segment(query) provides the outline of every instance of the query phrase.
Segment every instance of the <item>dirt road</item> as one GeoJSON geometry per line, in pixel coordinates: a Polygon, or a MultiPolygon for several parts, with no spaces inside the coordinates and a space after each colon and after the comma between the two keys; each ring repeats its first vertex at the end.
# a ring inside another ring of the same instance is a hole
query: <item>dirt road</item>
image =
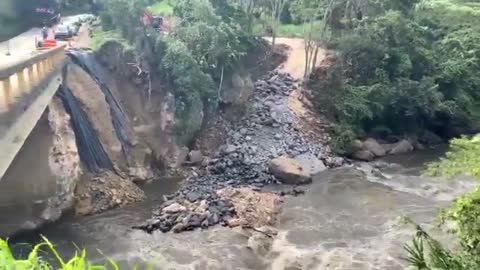
{"type": "MultiPolygon", "coordinates": [[[[36,40],[42,40],[41,28],[33,28],[7,41],[0,42],[0,68],[10,65],[12,63],[17,62],[23,59],[28,59],[33,54],[37,53],[35,44],[36,40]]],[[[88,25],[84,23],[81,28],[77,37],[74,37],[74,41],[73,44],[77,47],[87,47],[90,43],[90,38],[88,32],[88,25]]],[[[54,39],[54,27],[49,29],[49,39],[54,39]]],[[[66,41],[60,41],[59,44],[66,44],[66,41]]]]}
{"type": "MultiPolygon", "coordinates": [[[[276,38],[276,44],[281,45],[285,45],[290,48],[288,53],[289,55],[287,61],[283,65],[282,71],[286,72],[296,79],[303,80],[305,67],[305,44],[303,38],[276,38]]],[[[317,66],[321,61],[325,57],[326,51],[322,49],[319,52],[317,62],[317,66]]],[[[267,38],[270,42],[272,40],[267,38]]]]}

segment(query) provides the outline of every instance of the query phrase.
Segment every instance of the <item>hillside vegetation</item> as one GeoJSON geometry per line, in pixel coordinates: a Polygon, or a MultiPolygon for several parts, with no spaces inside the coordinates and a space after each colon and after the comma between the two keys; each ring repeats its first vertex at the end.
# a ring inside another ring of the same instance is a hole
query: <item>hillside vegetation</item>
{"type": "MultiPolygon", "coordinates": [[[[320,39],[327,42],[329,47],[337,52],[334,62],[336,69],[325,84],[331,87],[312,89],[312,94],[318,108],[329,112],[342,128],[337,129],[344,133],[356,134],[351,139],[358,136],[371,135],[387,139],[392,136],[417,135],[427,130],[447,139],[460,134],[471,132],[478,118],[480,79],[480,36],[479,32],[480,8],[477,2],[468,2],[457,0],[436,0],[406,1],[385,1],[381,4],[377,1],[333,1],[339,3],[331,6],[332,17],[328,19],[326,32],[320,39]],[[353,12],[346,10],[346,4],[351,2],[353,12]]],[[[341,150],[348,147],[348,140],[344,140],[336,146],[341,150]]]]}

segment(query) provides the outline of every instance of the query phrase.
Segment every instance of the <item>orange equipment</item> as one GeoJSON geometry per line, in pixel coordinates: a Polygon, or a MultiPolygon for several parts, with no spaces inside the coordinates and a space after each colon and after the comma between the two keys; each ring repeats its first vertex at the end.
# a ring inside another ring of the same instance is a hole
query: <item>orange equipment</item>
{"type": "Polygon", "coordinates": [[[49,39],[41,41],[36,41],[36,45],[38,50],[54,48],[58,45],[56,40],[47,40],[49,39]]]}

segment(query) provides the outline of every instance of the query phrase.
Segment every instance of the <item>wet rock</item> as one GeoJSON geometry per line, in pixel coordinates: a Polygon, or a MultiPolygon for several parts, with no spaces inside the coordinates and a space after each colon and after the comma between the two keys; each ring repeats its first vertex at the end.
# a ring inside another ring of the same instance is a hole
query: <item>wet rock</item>
{"type": "Polygon", "coordinates": [[[273,159],[270,163],[269,168],[271,173],[281,181],[282,183],[295,185],[298,184],[306,184],[311,182],[311,176],[308,172],[304,170],[300,163],[293,159],[285,157],[278,157],[280,158],[273,159]]]}
{"type": "Polygon", "coordinates": [[[194,191],[190,192],[189,192],[186,197],[190,202],[194,202],[200,199],[201,198],[201,194],[197,192],[192,192],[194,191]]]}
{"type": "Polygon", "coordinates": [[[174,233],[178,233],[182,232],[186,230],[186,225],[182,223],[180,223],[176,224],[175,226],[173,226],[172,230],[174,233]]]}
{"type": "Polygon", "coordinates": [[[236,151],[237,149],[237,147],[236,146],[231,144],[227,144],[224,148],[224,151],[222,151],[226,154],[230,154],[236,151]]]}
{"type": "Polygon", "coordinates": [[[186,207],[183,206],[178,203],[174,203],[162,209],[162,212],[169,214],[173,214],[181,212],[185,212],[187,210],[186,207]]]}
{"type": "Polygon", "coordinates": [[[382,144],[382,146],[385,150],[387,154],[390,154],[393,149],[394,147],[395,149],[396,143],[391,143],[393,144],[382,144]]]}
{"type": "Polygon", "coordinates": [[[407,140],[403,140],[396,144],[390,152],[390,154],[394,154],[392,155],[399,154],[408,153],[414,150],[414,148],[412,144],[407,140]]]}
{"type": "Polygon", "coordinates": [[[198,150],[193,150],[195,151],[190,151],[189,155],[189,161],[194,164],[201,164],[204,159],[205,158],[202,152],[198,150]]]}
{"type": "Polygon", "coordinates": [[[370,138],[363,142],[364,149],[372,153],[377,157],[382,157],[386,155],[386,151],[385,150],[375,139],[370,138]]]}
{"type": "Polygon", "coordinates": [[[295,160],[301,165],[303,169],[307,174],[312,175],[317,174],[326,170],[327,170],[327,168],[324,163],[315,156],[315,155],[306,153],[308,154],[302,154],[295,157],[295,160]]]}
{"type": "Polygon", "coordinates": [[[374,160],[375,156],[373,153],[367,150],[361,150],[354,153],[353,152],[352,158],[356,159],[357,160],[366,161],[370,161],[374,160]]]}
{"type": "Polygon", "coordinates": [[[288,190],[283,190],[277,193],[281,196],[294,196],[294,197],[305,194],[305,190],[302,189],[298,187],[293,188],[288,190]]]}
{"type": "Polygon", "coordinates": [[[414,149],[417,150],[424,150],[427,148],[424,145],[417,140],[415,140],[412,145],[413,145],[414,149]]]}

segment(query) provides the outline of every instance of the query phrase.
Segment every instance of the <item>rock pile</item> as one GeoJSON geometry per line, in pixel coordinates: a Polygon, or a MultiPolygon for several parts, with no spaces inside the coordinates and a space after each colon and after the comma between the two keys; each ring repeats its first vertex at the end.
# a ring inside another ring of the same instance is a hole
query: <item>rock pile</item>
{"type": "Polygon", "coordinates": [[[77,185],[75,193],[76,201],[75,208],[75,212],[80,215],[88,215],[100,213],[112,208],[125,206],[135,202],[143,201],[146,197],[143,191],[129,179],[118,175],[114,173],[106,171],[95,176],[92,176],[91,179],[87,178],[82,181],[77,185]]]}
{"type": "MultiPolygon", "coordinates": [[[[227,188],[235,188],[248,187],[255,191],[260,191],[264,186],[277,183],[281,183],[282,177],[277,173],[272,174],[271,161],[276,158],[283,157],[293,162],[304,174],[300,181],[283,181],[292,184],[299,184],[308,182],[311,175],[322,171],[329,167],[335,167],[341,165],[338,158],[334,158],[329,148],[321,144],[314,144],[309,141],[296,126],[297,119],[288,107],[288,97],[293,90],[297,88],[297,83],[289,74],[278,71],[274,71],[255,83],[255,90],[249,101],[250,105],[241,121],[230,126],[227,135],[227,143],[222,146],[209,157],[204,157],[200,152],[191,152],[190,159],[192,163],[202,164],[192,170],[192,174],[186,181],[181,190],[168,197],[151,220],[138,227],[149,232],[157,229],[165,232],[172,230],[176,232],[202,227],[206,227],[221,223],[227,225],[232,218],[238,218],[238,212],[228,198],[219,196],[217,191],[227,188]]],[[[299,190],[282,194],[302,194],[299,190]]]]}
{"type": "Polygon", "coordinates": [[[354,142],[353,148],[355,149],[352,155],[354,159],[365,161],[371,161],[378,157],[383,157],[387,155],[394,155],[403,154],[411,152],[416,149],[421,151],[424,147],[415,139],[405,139],[401,140],[396,143],[390,143],[392,144],[385,143],[381,144],[376,139],[370,138],[362,142],[358,140],[354,142]]]}

